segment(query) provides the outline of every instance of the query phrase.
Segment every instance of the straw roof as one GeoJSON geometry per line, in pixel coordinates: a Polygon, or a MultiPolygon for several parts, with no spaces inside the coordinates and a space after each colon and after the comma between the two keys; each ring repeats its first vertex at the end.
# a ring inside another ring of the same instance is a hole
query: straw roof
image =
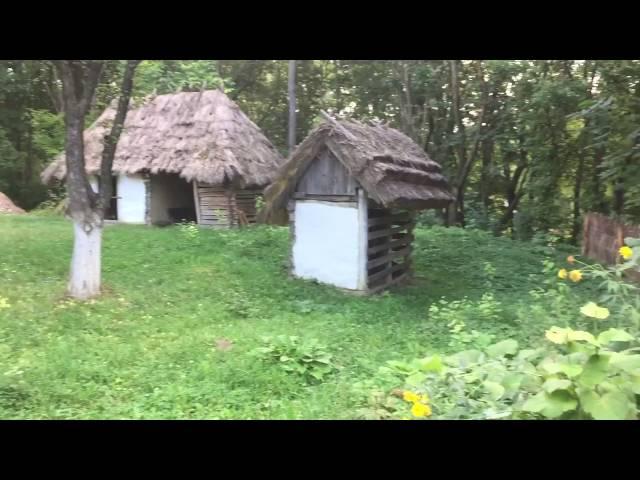
{"type": "MultiPolygon", "coordinates": [[[[127,115],[124,129],[117,146],[113,167],[115,173],[131,174],[143,171],[177,173],[188,181],[195,180],[216,185],[232,184],[241,188],[266,186],[271,182],[278,167],[283,161],[282,157],[257,126],[219,89],[199,92],[184,92],[157,96],[140,106],[131,108],[127,115]]],[[[89,174],[99,174],[104,137],[110,130],[115,114],[115,101],[84,133],[86,166],[89,174]]],[[[46,168],[41,177],[45,183],[64,178],[66,169],[64,151],[46,168]]]]}
{"type": "Polygon", "coordinates": [[[1,192],[0,193],[0,214],[24,214],[25,212],[24,210],[14,204],[11,199],[1,192]]]}
{"type": "Polygon", "coordinates": [[[381,124],[366,124],[352,120],[338,121],[331,119],[315,129],[297,148],[280,170],[274,182],[265,192],[266,205],[261,216],[262,221],[277,222],[283,217],[283,211],[298,182],[311,162],[324,148],[328,148],[348,171],[366,190],[369,198],[388,208],[399,208],[418,209],[446,207],[454,198],[450,192],[448,182],[442,174],[440,165],[429,158],[423,149],[400,131],[381,124]]]}

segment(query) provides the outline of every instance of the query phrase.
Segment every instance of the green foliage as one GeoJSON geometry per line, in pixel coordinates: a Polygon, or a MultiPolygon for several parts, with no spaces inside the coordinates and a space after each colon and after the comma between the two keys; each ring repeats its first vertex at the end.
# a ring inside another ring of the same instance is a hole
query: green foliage
{"type": "Polygon", "coordinates": [[[198,226],[196,222],[185,222],[178,223],[177,226],[180,232],[182,237],[188,242],[196,244],[199,243],[200,237],[200,231],[198,226]]]}
{"type": "Polygon", "coordinates": [[[458,301],[448,302],[442,299],[430,306],[428,313],[430,322],[446,323],[450,334],[449,348],[456,349],[472,346],[479,347],[488,345],[494,337],[491,333],[482,333],[474,329],[468,332],[466,320],[474,320],[476,324],[492,325],[497,322],[501,314],[500,305],[494,298],[492,294],[484,294],[479,301],[473,302],[466,298],[458,301]]]}
{"type": "MultiPolygon", "coordinates": [[[[10,306],[0,310],[0,418],[99,419],[350,419],[376,413],[360,411],[375,400],[372,390],[386,393],[399,384],[393,373],[373,378],[380,365],[391,359],[422,358],[426,353],[451,351],[449,327],[428,317],[429,307],[445,296],[450,303],[464,298],[473,306],[480,300],[490,279],[494,301],[500,304],[499,316],[490,322],[472,314],[470,307],[464,309],[466,329],[494,335],[496,339],[513,338],[524,346],[539,339],[554,319],[527,316],[525,306],[537,304],[543,312],[549,309],[547,296],[534,301],[528,292],[543,283],[540,264],[546,254],[529,245],[479,231],[437,227],[415,230],[413,283],[382,296],[354,297],[330,287],[291,278],[288,272],[289,236],[288,228],[260,226],[232,230],[200,229],[198,243],[188,242],[177,225],[159,228],[129,225],[107,225],[104,230],[102,263],[105,294],[92,302],[64,302],[73,235],[70,223],[61,217],[28,216],[0,216],[0,294],[10,306]],[[262,346],[260,338],[281,335],[314,338],[330,348],[333,363],[342,367],[318,383],[307,384],[300,376],[254,358],[247,353],[262,346]],[[216,349],[216,340],[223,338],[234,343],[227,352],[216,349]],[[484,270],[488,261],[495,272],[484,270]]],[[[593,297],[589,281],[569,285],[574,312],[593,297]]],[[[398,419],[406,416],[410,405],[394,396],[398,419]]]]}
{"type": "Polygon", "coordinates": [[[135,82],[135,97],[142,97],[154,93],[159,95],[183,91],[198,91],[204,87],[212,89],[224,86],[226,93],[230,91],[229,80],[224,81],[219,75],[216,61],[206,60],[145,60],[137,67],[135,82]]]}
{"type": "Polygon", "coordinates": [[[296,336],[289,336],[281,335],[274,338],[268,337],[263,338],[264,346],[255,349],[252,353],[260,360],[277,365],[287,373],[301,376],[308,382],[322,382],[326,376],[337,370],[336,366],[333,361],[333,357],[317,339],[301,339],[296,336]]]}
{"type": "Polygon", "coordinates": [[[30,109],[29,110],[33,132],[33,142],[34,146],[40,153],[43,159],[51,159],[64,150],[64,139],[65,131],[63,115],[45,110],[30,109]]]}
{"type": "Polygon", "coordinates": [[[428,394],[432,402],[434,418],[457,419],[541,418],[554,419],[638,419],[636,396],[640,388],[640,358],[637,339],[623,330],[610,329],[595,338],[590,333],[553,327],[546,335],[556,345],[533,349],[519,349],[518,342],[507,339],[481,350],[466,350],[444,357],[437,355],[406,363],[393,361],[380,369],[382,374],[394,373],[403,379],[405,388],[428,394]],[[622,350],[610,348],[619,341],[628,346],[622,350]]]}

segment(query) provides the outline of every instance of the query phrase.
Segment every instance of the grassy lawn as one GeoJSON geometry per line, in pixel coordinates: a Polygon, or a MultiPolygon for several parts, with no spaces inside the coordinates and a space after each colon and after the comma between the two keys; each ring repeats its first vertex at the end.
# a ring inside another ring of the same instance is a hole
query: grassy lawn
{"type": "MultiPolygon", "coordinates": [[[[532,307],[531,290],[543,285],[542,260],[550,256],[560,259],[567,254],[474,231],[437,228],[418,228],[414,261],[416,277],[411,285],[374,298],[351,296],[330,287],[290,278],[287,272],[289,237],[287,228],[256,227],[238,231],[201,230],[194,241],[185,236],[179,227],[109,226],[104,232],[103,265],[104,297],[86,304],[75,304],[63,298],[72,244],[72,227],[64,219],[28,216],[0,216],[0,297],[7,298],[10,308],[0,309],[0,418],[110,418],[334,419],[355,418],[358,405],[352,387],[358,380],[366,379],[388,360],[409,358],[449,349],[450,333],[446,322],[430,319],[428,308],[444,295],[449,302],[467,298],[472,312],[484,293],[491,292],[500,306],[489,322],[482,314],[469,318],[467,327],[530,343],[543,336],[545,328],[556,321],[552,303],[532,307]],[[306,385],[301,379],[255,359],[248,353],[260,345],[261,337],[284,334],[319,339],[334,356],[340,370],[318,385],[306,385]],[[217,339],[233,341],[231,350],[216,349],[217,339]],[[488,276],[485,263],[496,272],[488,276]]],[[[577,306],[590,295],[589,284],[572,285],[577,306]]]]}

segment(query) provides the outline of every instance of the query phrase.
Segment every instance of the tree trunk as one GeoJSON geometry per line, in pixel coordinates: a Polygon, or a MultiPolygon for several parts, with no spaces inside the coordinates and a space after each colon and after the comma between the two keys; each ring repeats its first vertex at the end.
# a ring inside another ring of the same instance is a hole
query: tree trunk
{"type": "Polygon", "coordinates": [[[599,147],[595,149],[594,157],[592,175],[592,190],[595,197],[595,208],[597,212],[606,214],[608,213],[607,202],[601,180],[600,175],[606,151],[604,147],[599,147]]]}
{"type": "MultiPolygon", "coordinates": [[[[85,300],[99,294],[101,282],[101,248],[103,217],[105,202],[100,200],[90,185],[85,168],[84,145],[84,122],[97,86],[104,62],[100,61],[60,61],[56,63],[63,85],[63,91],[66,135],[65,140],[66,182],[69,201],[68,213],[74,223],[74,245],[71,263],[68,293],[74,298],[85,300]]],[[[123,124],[131,90],[131,81],[137,61],[129,61],[123,82],[123,90],[111,133],[106,138],[106,152],[101,160],[110,167],[119,134],[123,124]]],[[[109,171],[103,183],[111,180],[109,171]]],[[[102,194],[104,195],[109,190],[103,190],[102,194]]]]}
{"type": "Polygon", "coordinates": [[[290,60],[289,63],[288,88],[289,104],[289,117],[288,140],[289,155],[292,153],[296,145],[296,60],[290,60]]]}
{"type": "Polygon", "coordinates": [[[584,150],[580,156],[575,178],[574,191],[573,219],[572,238],[572,243],[577,244],[579,236],[581,232],[581,224],[580,220],[581,206],[581,195],[584,161],[584,150]]]}
{"type": "Polygon", "coordinates": [[[65,145],[67,165],[67,188],[69,199],[69,209],[68,213],[74,223],[74,245],[70,271],[70,278],[68,286],[68,294],[74,298],[84,300],[96,296],[100,293],[100,266],[102,223],[101,216],[94,211],[95,197],[84,170],[84,148],[82,136],[83,132],[84,116],[80,118],[76,115],[69,115],[70,109],[67,104],[66,124],[67,132],[65,145]]]}
{"type": "Polygon", "coordinates": [[[74,244],[71,265],[70,279],[68,286],[68,292],[71,297],[82,300],[86,300],[99,294],[101,285],[101,256],[102,226],[96,224],[87,230],[87,223],[74,220],[74,244]]]}

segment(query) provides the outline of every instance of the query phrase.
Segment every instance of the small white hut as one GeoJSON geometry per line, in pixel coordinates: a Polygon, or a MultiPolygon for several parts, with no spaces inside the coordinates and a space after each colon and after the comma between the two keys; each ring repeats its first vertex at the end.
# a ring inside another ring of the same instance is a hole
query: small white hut
{"type": "Polygon", "coordinates": [[[270,223],[282,223],[288,210],[292,238],[291,267],[293,275],[364,293],[375,293],[406,280],[410,274],[415,211],[422,209],[446,207],[453,199],[440,166],[429,158],[421,148],[401,132],[380,124],[367,125],[356,121],[337,121],[329,119],[306,138],[282,167],[274,183],[265,191],[266,205],[260,220],[270,223]]]}
{"type": "MultiPolygon", "coordinates": [[[[124,128],[116,149],[113,167],[114,194],[107,219],[128,223],[165,224],[183,220],[196,221],[200,224],[225,227],[254,223],[256,215],[255,199],[273,179],[277,168],[284,160],[258,127],[220,90],[185,92],[157,96],[139,106],[132,106],[127,115],[124,128]]],[[[115,109],[112,105],[84,132],[86,168],[92,185],[97,189],[104,138],[109,131],[115,115],[115,109]]],[[[46,183],[63,179],[67,171],[63,152],[43,171],[42,180],[46,183]]]]}

